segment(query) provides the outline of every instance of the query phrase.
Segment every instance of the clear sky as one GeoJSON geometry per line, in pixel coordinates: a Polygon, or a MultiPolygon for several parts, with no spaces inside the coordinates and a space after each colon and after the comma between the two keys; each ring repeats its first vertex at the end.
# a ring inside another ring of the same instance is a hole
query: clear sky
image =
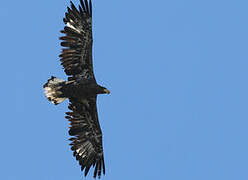
{"type": "MultiPolygon", "coordinates": [[[[110,89],[111,95],[101,95],[98,99],[99,118],[104,135],[104,151],[106,167],[106,175],[103,180],[220,180],[248,180],[248,70],[248,0],[134,0],[93,0],[94,25],[94,67],[98,83],[110,89]]],[[[63,115],[67,110],[68,100],[57,107],[46,101],[41,87],[51,75],[66,79],[59,61],[60,46],[58,38],[63,27],[62,19],[69,1],[65,0],[45,0],[39,1],[23,0],[21,1],[1,1],[0,11],[1,27],[0,33],[1,65],[1,122],[0,139],[1,143],[0,158],[0,180],[79,180],[83,178],[78,164],[72,156],[69,145],[68,123],[63,115]]],[[[92,180],[92,170],[87,178],[92,180]]],[[[79,0],[73,0],[77,5],[79,0]]]]}

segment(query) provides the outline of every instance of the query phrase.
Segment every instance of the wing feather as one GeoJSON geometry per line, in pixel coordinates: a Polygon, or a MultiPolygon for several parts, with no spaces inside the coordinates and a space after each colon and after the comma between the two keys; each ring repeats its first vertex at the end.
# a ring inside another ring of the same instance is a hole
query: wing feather
{"type": "Polygon", "coordinates": [[[95,167],[94,173],[94,177],[98,176],[100,179],[101,173],[105,174],[105,169],[103,153],[102,140],[102,134],[99,123],[98,119],[96,103],[96,97],[85,99],[80,102],[74,99],[70,99],[70,103],[69,108],[72,112],[67,112],[66,117],[70,122],[71,128],[70,126],[69,134],[74,137],[70,138],[71,142],[72,141],[70,145],[74,155],[79,162],[81,166],[81,170],[84,171],[85,176],[87,175],[91,167],[95,167]]]}
{"type": "Polygon", "coordinates": [[[89,14],[89,12],[88,1],[86,0],[85,1],[86,12],[89,14]]]}
{"type": "Polygon", "coordinates": [[[62,40],[61,45],[64,47],[60,55],[61,64],[64,68],[65,73],[69,76],[71,76],[75,79],[92,79],[95,81],[93,70],[92,59],[92,45],[93,41],[92,36],[92,6],[91,1],[84,0],[80,0],[81,6],[77,9],[71,1],[71,7],[68,7],[63,20],[65,24],[64,28],[61,32],[65,35],[59,38],[62,40]]]}

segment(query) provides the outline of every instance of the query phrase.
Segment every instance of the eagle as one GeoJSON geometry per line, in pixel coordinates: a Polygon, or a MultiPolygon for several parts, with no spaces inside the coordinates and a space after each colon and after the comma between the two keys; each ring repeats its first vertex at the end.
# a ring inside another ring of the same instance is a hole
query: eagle
{"type": "Polygon", "coordinates": [[[93,71],[92,54],[92,47],[93,43],[92,32],[92,4],[91,0],[80,0],[80,4],[78,8],[71,2],[70,7],[67,7],[67,11],[63,20],[65,25],[64,29],[60,32],[64,34],[61,38],[60,36],[62,51],[60,55],[59,55],[61,63],[68,78],[67,82],[53,76],[43,85],[45,95],[49,101],[56,105],[69,98],[69,107],[70,112],[66,112],[65,118],[70,121],[69,134],[71,136],[70,141],[71,141],[70,145],[74,156],[79,163],[86,177],[91,167],[94,169],[93,177],[96,178],[96,177],[100,178],[102,174],[105,174],[105,167],[102,140],[102,133],[98,118],[97,109],[97,105],[96,103],[98,94],[108,94],[111,92],[106,88],[97,84],[93,71]]]}

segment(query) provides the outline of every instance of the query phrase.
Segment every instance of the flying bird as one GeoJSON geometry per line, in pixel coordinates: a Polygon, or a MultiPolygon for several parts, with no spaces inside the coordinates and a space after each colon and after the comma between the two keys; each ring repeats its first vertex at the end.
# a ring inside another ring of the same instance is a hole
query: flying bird
{"type": "Polygon", "coordinates": [[[93,71],[92,54],[92,46],[93,42],[92,35],[92,4],[91,0],[80,0],[80,5],[77,9],[71,1],[71,6],[67,7],[67,11],[63,20],[65,24],[65,28],[61,31],[64,35],[60,37],[62,49],[60,56],[60,60],[65,72],[69,79],[66,81],[52,76],[43,87],[45,92],[45,95],[49,101],[56,105],[69,98],[69,107],[70,112],[66,112],[65,118],[70,121],[70,127],[69,132],[71,144],[71,149],[75,157],[78,161],[86,177],[91,167],[94,169],[93,178],[99,177],[100,178],[102,174],[105,174],[105,167],[102,140],[102,133],[98,118],[96,101],[97,101],[97,94],[108,94],[111,92],[104,87],[97,84],[93,71]]]}

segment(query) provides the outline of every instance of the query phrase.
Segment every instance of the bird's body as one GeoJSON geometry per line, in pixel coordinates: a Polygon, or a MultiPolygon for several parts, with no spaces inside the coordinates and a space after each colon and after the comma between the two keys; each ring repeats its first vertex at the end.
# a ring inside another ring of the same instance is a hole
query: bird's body
{"type": "Polygon", "coordinates": [[[102,133],[98,119],[96,103],[98,93],[99,94],[109,94],[109,91],[105,88],[97,84],[94,76],[92,58],[92,6],[91,1],[84,0],[80,0],[81,6],[77,9],[71,1],[71,8],[68,7],[65,15],[64,22],[66,26],[64,28],[61,32],[66,35],[60,38],[62,40],[61,45],[64,47],[60,56],[60,60],[65,72],[68,76],[68,82],[52,76],[44,86],[45,94],[49,101],[56,105],[62,102],[66,99],[69,99],[70,103],[68,108],[72,111],[66,113],[66,117],[70,122],[71,128],[70,126],[69,134],[73,136],[70,140],[72,141],[71,146],[74,155],[79,162],[82,171],[85,170],[85,177],[92,166],[95,168],[93,177],[100,177],[101,173],[105,174],[105,168],[102,143],[102,133]]]}

